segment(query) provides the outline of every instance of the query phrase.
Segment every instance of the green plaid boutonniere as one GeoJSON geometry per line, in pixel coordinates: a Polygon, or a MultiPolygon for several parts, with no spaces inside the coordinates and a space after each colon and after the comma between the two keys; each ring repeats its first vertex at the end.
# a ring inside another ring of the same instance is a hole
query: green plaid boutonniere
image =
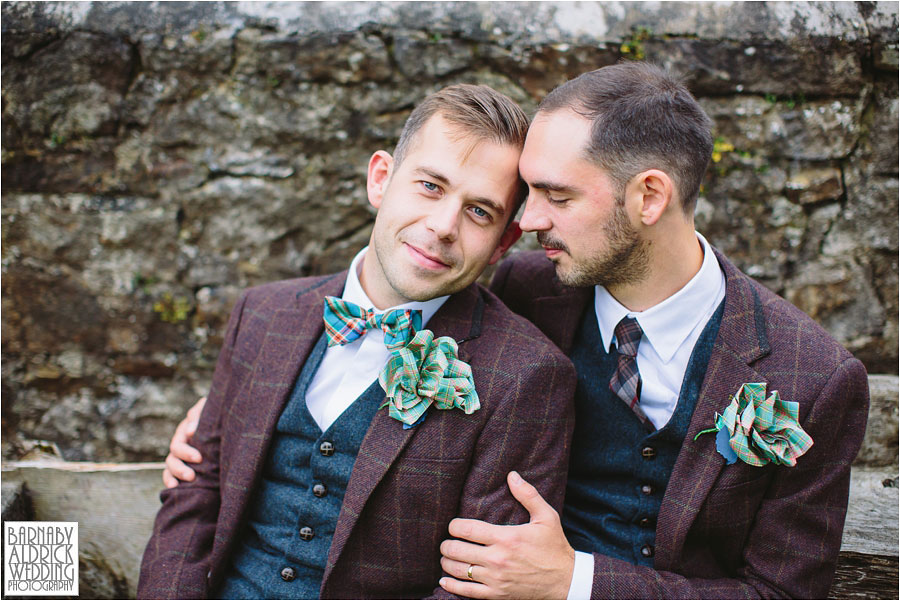
{"type": "Polygon", "coordinates": [[[778,391],[773,391],[767,396],[765,383],[746,383],[741,385],[723,414],[716,414],[715,427],[699,432],[693,440],[706,433],[717,432],[716,441],[717,451],[726,458],[727,465],[735,463],[738,458],[750,465],[759,467],[771,463],[793,467],[799,457],[806,453],[813,444],[812,438],[803,430],[798,421],[799,403],[780,399],[778,391]]]}
{"type": "Polygon", "coordinates": [[[423,420],[426,410],[433,404],[441,410],[456,408],[462,409],[468,415],[479,409],[480,405],[472,377],[471,366],[457,358],[458,347],[456,341],[447,336],[435,338],[431,330],[421,330],[404,346],[393,350],[387,364],[379,376],[379,381],[388,398],[385,403],[389,408],[389,416],[403,423],[406,430],[423,420]]]}

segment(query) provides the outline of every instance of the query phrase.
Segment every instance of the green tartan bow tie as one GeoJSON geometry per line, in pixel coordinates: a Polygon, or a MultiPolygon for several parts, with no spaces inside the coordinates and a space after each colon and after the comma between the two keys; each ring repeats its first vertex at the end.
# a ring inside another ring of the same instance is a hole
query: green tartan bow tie
{"type": "Polygon", "coordinates": [[[422,315],[420,310],[406,309],[397,309],[377,315],[373,309],[366,309],[356,304],[331,296],[326,296],[324,300],[324,312],[323,316],[329,347],[348,344],[359,338],[369,329],[378,328],[384,331],[384,344],[391,350],[404,346],[422,326],[422,315]]]}

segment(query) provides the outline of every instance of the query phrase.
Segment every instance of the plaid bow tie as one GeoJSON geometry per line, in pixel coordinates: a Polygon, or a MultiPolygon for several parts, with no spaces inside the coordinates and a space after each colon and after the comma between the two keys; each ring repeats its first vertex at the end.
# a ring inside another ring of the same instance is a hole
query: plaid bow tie
{"type": "Polygon", "coordinates": [[[365,309],[360,306],[333,296],[326,296],[324,300],[324,321],[327,334],[329,347],[350,343],[365,334],[366,330],[372,328],[380,328],[384,333],[384,341],[387,348],[392,350],[402,347],[408,343],[422,326],[421,310],[397,309],[377,315],[373,309],[365,309]]]}
{"type": "Polygon", "coordinates": [[[641,386],[641,378],[636,361],[636,356],[643,331],[635,318],[625,317],[617,324],[614,333],[618,343],[617,354],[617,366],[609,384],[611,391],[628,405],[644,425],[651,431],[655,429],[639,405],[641,386]]]}

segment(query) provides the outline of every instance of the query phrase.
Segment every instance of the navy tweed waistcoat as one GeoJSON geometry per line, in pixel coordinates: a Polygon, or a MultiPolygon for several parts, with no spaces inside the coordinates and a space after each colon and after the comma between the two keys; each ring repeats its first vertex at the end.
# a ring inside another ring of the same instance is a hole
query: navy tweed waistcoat
{"type": "Polygon", "coordinates": [[[320,364],[326,348],[327,338],[323,333],[306,361],[288,402],[278,421],[263,474],[251,503],[241,536],[218,597],[230,599],[318,599],[327,558],[346,489],[360,446],[370,423],[385,395],[377,380],[323,433],[307,409],[306,392],[320,364]]]}
{"type": "Polygon", "coordinates": [[[627,405],[610,391],[609,383],[616,366],[616,355],[604,350],[593,303],[587,305],[570,354],[578,376],[575,396],[576,419],[562,524],[570,543],[576,550],[599,553],[641,565],[653,566],[656,521],[668,481],[690,423],[724,310],[724,301],[709,320],[691,354],[675,411],[663,428],[649,433],[627,405]]]}

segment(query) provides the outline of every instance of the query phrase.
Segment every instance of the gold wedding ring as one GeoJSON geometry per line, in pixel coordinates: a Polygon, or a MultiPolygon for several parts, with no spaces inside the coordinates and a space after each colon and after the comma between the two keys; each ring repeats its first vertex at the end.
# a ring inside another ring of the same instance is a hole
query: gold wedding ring
{"type": "Polygon", "coordinates": [[[474,581],[473,573],[473,569],[474,565],[470,563],[467,569],[466,575],[468,580],[473,581],[474,581]]]}

